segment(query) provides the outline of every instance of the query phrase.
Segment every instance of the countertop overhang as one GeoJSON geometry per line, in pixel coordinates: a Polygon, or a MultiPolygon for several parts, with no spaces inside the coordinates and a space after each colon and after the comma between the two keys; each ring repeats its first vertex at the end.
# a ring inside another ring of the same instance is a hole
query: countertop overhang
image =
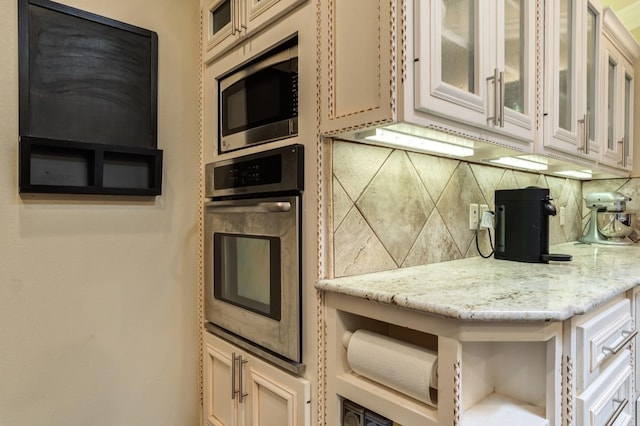
{"type": "Polygon", "coordinates": [[[568,262],[526,263],[477,257],[340,278],[319,280],[316,284],[317,290],[342,294],[453,319],[480,321],[563,321],[573,316],[583,314],[640,284],[640,245],[624,246],[613,246],[568,243],[550,247],[550,252],[573,255],[573,260],[568,262]]]}

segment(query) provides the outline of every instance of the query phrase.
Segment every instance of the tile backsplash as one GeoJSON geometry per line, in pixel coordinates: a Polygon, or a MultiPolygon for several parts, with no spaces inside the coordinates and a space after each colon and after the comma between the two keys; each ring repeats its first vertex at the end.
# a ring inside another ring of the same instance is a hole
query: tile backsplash
{"type": "MultiPolygon", "coordinates": [[[[468,212],[470,203],[486,204],[494,210],[494,190],[521,188],[534,185],[548,188],[557,208],[565,207],[565,224],[560,226],[559,216],[551,217],[549,237],[552,244],[578,240],[582,227],[582,194],[580,181],[511,170],[400,150],[342,141],[333,141],[333,237],[334,276],[338,277],[478,256],[474,231],[468,229],[468,212]]],[[[488,254],[491,250],[486,231],[482,232],[478,240],[481,253],[488,254]]],[[[640,185],[636,185],[636,191],[640,191],[640,185]]]]}

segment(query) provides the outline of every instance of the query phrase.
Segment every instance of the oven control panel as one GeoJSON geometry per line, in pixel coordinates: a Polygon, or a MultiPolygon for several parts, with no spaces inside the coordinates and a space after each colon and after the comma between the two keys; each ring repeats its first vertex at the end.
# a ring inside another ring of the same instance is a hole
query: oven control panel
{"type": "Polygon", "coordinates": [[[205,165],[205,195],[212,198],[239,195],[256,195],[277,192],[302,192],[304,188],[304,146],[299,144],[288,146],[212,163],[205,165]]]}

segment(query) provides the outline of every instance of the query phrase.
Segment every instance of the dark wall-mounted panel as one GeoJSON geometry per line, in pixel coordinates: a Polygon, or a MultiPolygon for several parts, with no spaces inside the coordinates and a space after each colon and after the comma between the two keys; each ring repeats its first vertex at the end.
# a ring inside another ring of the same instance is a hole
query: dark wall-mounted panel
{"type": "MultiPolygon", "coordinates": [[[[21,165],[29,165],[29,185],[49,188],[48,192],[80,192],[79,187],[91,188],[88,193],[118,193],[118,189],[148,190],[157,186],[157,96],[158,42],[157,33],[47,0],[18,0],[19,24],[20,122],[21,150],[27,142],[31,149],[28,162],[21,156],[21,165]],[[139,155],[119,152],[115,147],[128,147],[149,150],[139,155]],[[91,163],[97,159],[106,161],[106,166],[91,163]],[[102,152],[107,153],[105,158],[99,158],[102,152]],[[105,149],[94,147],[105,144],[105,149]],[[104,173],[94,176],[89,172],[104,173]]],[[[21,186],[21,192],[34,192],[21,186]]]]}

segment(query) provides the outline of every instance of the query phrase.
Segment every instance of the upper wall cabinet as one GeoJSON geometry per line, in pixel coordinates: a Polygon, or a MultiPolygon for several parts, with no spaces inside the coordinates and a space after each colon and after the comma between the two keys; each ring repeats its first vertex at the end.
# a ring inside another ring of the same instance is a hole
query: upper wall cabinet
{"type": "Polygon", "coordinates": [[[321,130],[324,134],[356,139],[366,137],[367,129],[390,125],[391,130],[416,136],[443,137],[464,136],[475,151],[492,156],[505,147],[526,152],[532,152],[535,132],[535,12],[536,2],[524,0],[513,1],[495,0],[485,2],[436,0],[380,0],[373,2],[369,0],[321,0],[321,91],[321,130]],[[480,151],[476,145],[484,145],[480,151]]]}
{"type": "Polygon", "coordinates": [[[442,115],[513,136],[530,142],[534,140],[535,124],[535,67],[536,13],[534,1],[520,0],[497,0],[482,2],[471,0],[445,0],[441,1],[415,1],[415,41],[417,50],[416,91],[415,105],[418,110],[442,115]]]}
{"type": "Polygon", "coordinates": [[[569,0],[559,0],[545,3],[545,72],[544,76],[545,92],[545,134],[541,145],[543,149],[549,148],[572,156],[594,160],[598,159],[600,150],[599,141],[601,121],[597,119],[603,114],[600,109],[603,104],[600,88],[603,82],[599,64],[601,48],[602,7],[597,1],[569,0]]]}
{"type": "Polygon", "coordinates": [[[632,169],[633,145],[634,70],[632,64],[640,55],[640,45],[630,36],[617,17],[610,9],[606,8],[604,12],[603,39],[604,45],[601,65],[604,82],[602,86],[606,109],[601,115],[602,119],[602,134],[601,138],[603,142],[601,162],[609,166],[629,171],[632,169]]]}
{"type": "Polygon", "coordinates": [[[273,22],[306,0],[210,0],[204,4],[202,9],[203,17],[203,56],[206,62],[217,57],[237,44],[244,38],[252,35],[260,29],[273,22]]]}
{"type": "MultiPolygon", "coordinates": [[[[607,108],[605,87],[607,70],[602,65],[605,45],[618,36],[607,37],[604,27],[605,12],[598,0],[562,0],[542,2],[530,0],[492,0],[484,2],[469,0],[349,0],[321,0],[320,27],[320,130],[325,135],[430,152],[440,155],[463,157],[468,161],[508,164],[502,157],[517,157],[518,167],[585,178],[605,178],[622,175],[630,169],[631,147],[624,148],[626,164],[616,165],[622,158],[617,145],[622,139],[631,140],[632,122],[627,118],[629,136],[614,135],[614,148],[603,147],[607,108]],[[520,160],[531,160],[525,166],[520,160]],[[449,148],[452,143],[457,153],[449,148]]],[[[631,116],[633,98],[627,95],[628,105],[623,105],[624,93],[615,93],[617,101],[612,113],[620,120],[631,116]]],[[[625,77],[617,77],[616,87],[633,86],[631,68],[626,68],[625,77]]],[[[622,50],[622,59],[612,59],[615,64],[630,64],[634,61],[622,50]]],[[[614,129],[624,129],[624,123],[614,129]]]]}

